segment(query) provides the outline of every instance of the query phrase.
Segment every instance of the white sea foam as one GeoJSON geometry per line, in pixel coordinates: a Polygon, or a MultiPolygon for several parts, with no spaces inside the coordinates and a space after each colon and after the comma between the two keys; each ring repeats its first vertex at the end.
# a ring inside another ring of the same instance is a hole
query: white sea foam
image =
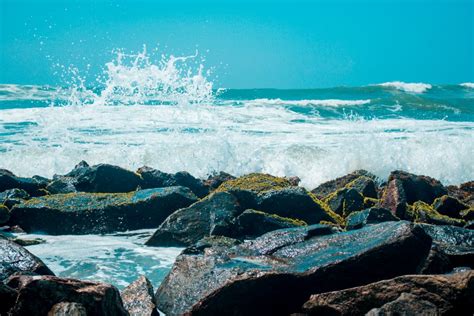
{"type": "Polygon", "coordinates": [[[315,99],[305,100],[283,100],[278,98],[276,99],[260,98],[262,99],[247,100],[242,102],[248,105],[253,106],[269,106],[280,105],[311,106],[325,106],[332,107],[353,106],[369,104],[372,101],[368,99],[362,100],[351,100],[329,99],[323,99],[319,100],[315,99]]]}
{"type": "Polygon", "coordinates": [[[388,87],[394,88],[399,90],[411,93],[423,93],[432,88],[432,84],[420,83],[407,83],[399,81],[392,81],[394,82],[389,82],[378,84],[379,86],[388,87]]]}
{"type": "Polygon", "coordinates": [[[465,82],[467,83],[462,83],[459,85],[466,88],[470,88],[474,89],[474,83],[470,82],[465,82]]]}

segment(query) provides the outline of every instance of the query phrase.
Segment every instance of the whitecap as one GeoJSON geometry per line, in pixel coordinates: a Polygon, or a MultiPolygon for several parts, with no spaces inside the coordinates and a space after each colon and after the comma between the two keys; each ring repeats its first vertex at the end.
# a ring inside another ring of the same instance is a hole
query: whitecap
{"type": "Polygon", "coordinates": [[[332,107],[353,106],[369,104],[371,101],[370,99],[358,100],[352,100],[330,99],[316,99],[294,100],[283,100],[279,98],[274,99],[263,98],[257,99],[241,101],[246,105],[253,106],[271,106],[275,105],[300,106],[323,106],[332,107]]]}
{"type": "Polygon", "coordinates": [[[466,83],[462,83],[459,85],[466,88],[470,88],[474,89],[474,83],[470,82],[464,82],[466,83]]]}
{"type": "Polygon", "coordinates": [[[379,84],[378,85],[378,86],[394,88],[405,92],[414,93],[423,93],[432,88],[432,84],[420,83],[407,83],[399,81],[395,81],[391,82],[387,82],[379,84]]]}

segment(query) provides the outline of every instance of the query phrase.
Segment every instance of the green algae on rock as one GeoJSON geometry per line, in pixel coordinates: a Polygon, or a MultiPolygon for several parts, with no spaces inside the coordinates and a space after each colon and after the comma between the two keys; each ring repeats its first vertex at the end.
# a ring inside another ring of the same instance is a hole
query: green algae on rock
{"type": "Polygon", "coordinates": [[[439,213],[430,205],[422,201],[417,201],[412,205],[408,205],[406,213],[406,218],[414,222],[421,223],[425,223],[443,225],[465,226],[465,221],[460,219],[452,218],[448,216],[439,213]]]}
{"type": "Polygon", "coordinates": [[[289,187],[293,186],[291,182],[287,179],[273,176],[268,174],[256,173],[253,173],[234,179],[229,180],[222,183],[216,190],[216,192],[230,191],[235,190],[244,190],[253,192],[259,194],[274,190],[278,190],[289,187]]]}

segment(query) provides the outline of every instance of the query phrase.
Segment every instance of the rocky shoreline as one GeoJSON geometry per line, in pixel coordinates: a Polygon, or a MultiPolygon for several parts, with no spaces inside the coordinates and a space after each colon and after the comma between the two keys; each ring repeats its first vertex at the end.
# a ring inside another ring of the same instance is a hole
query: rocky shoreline
{"type": "Polygon", "coordinates": [[[71,172],[48,179],[42,177],[22,178],[0,168],[0,235],[0,315],[158,315],[158,309],[168,315],[281,315],[472,315],[474,311],[474,249],[474,181],[454,186],[445,186],[435,179],[402,171],[393,171],[387,179],[379,179],[368,171],[358,170],[309,190],[300,186],[298,177],[283,178],[257,173],[237,177],[221,172],[201,181],[186,172],[170,174],[144,166],[135,172],[107,164],[91,166],[82,161],[71,172]],[[144,275],[120,292],[110,284],[56,277],[46,265],[22,246],[34,242],[11,238],[10,231],[41,232],[53,235],[106,234],[144,228],[156,228],[155,232],[145,244],[150,247],[186,247],[176,260],[171,270],[156,291],[144,275]]]}

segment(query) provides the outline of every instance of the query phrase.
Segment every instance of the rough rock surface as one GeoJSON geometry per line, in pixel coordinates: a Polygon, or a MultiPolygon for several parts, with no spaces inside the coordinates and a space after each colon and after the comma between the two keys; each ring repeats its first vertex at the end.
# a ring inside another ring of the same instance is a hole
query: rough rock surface
{"type": "Polygon", "coordinates": [[[10,225],[18,225],[28,232],[38,231],[53,234],[75,234],[104,233],[137,229],[158,227],[164,219],[176,210],[189,205],[197,200],[196,196],[188,189],[183,187],[169,187],[165,188],[150,189],[127,193],[81,193],[59,194],[30,199],[21,204],[15,205],[11,211],[10,225]]]}
{"type": "Polygon", "coordinates": [[[82,281],[71,279],[60,278],[52,276],[14,276],[9,279],[7,285],[15,289],[18,293],[15,305],[10,312],[12,316],[21,315],[47,315],[53,308],[56,304],[64,302],[81,304],[86,311],[88,315],[128,315],[127,311],[123,307],[119,292],[116,288],[108,284],[96,282],[82,281]]]}
{"type": "Polygon", "coordinates": [[[397,311],[397,305],[408,313],[402,313],[397,315],[412,315],[404,308],[411,308],[418,313],[421,306],[427,306],[431,311],[435,305],[437,315],[472,315],[474,308],[474,271],[448,275],[407,275],[362,286],[343,290],[313,295],[304,305],[304,312],[309,315],[363,315],[373,308],[380,308],[389,311],[397,311]],[[410,295],[405,295],[401,297],[404,292],[410,295]],[[393,302],[390,306],[384,305],[393,302]]]}
{"type": "Polygon", "coordinates": [[[316,188],[311,191],[318,199],[324,199],[329,194],[345,187],[350,183],[362,176],[374,180],[375,176],[365,170],[358,170],[346,175],[333,180],[328,181],[320,185],[316,188]]]}
{"type": "Polygon", "coordinates": [[[365,210],[351,213],[346,219],[346,230],[358,229],[364,226],[369,224],[373,224],[388,221],[398,221],[399,219],[392,214],[389,210],[382,208],[370,208],[365,210]]]}
{"type": "Polygon", "coordinates": [[[62,302],[54,305],[48,313],[48,316],[87,316],[87,311],[85,307],[81,304],[78,303],[62,302]]]}
{"type": "Polygon", "coordinates": [[[405,316],[428,315],[439,315],[438,308],[432,303],[428,301],[420,299],[415,295],[407,293],[403,293],[395,300],[385,304],[379,308],[375,308],[369,311],[366,316],[404,315],[405,316]]]}
{"type": "Polygon", "coordinates": [[[350,188],[343,188],[331,194],[324,200],[328,205],[336,214],[346,217],[353,212],[361,211],[364,207],[364,198],[357,190],[350,188]]]}
{"type": "Polygon", "coordinates": [[[441,197],[434,200],[432,207],[440,214],[455,218],[461,218],[460,212],[469,208],[469,206],[461,202],[458,199],[445,195],[441,197]]]}
{"type": "Polygon", "coordinates": [[[7,207],[1,204],[0,205],[0,225],[5,223],[8,222],[8,221],[10,217],[10,213],[7,207]]]}
{"type": "Polygon", "coordinates": [[[9,240],[5,239],[0,236],[0,282],[6,279],[16,273],[48,275],[53,275],[53,272],[38,258],[21,246],[9,240]]]}
{"type": "Polygon", "coordinates": [[[186,254],[184,251],[177,259],[172,269],[157,291],[156,297],[159,309],[168,315],[179,315],[185,313],[196,315],[221,315],[225,314],[240,315],[286,315],[299,310],[310,294],[318,293],[356,286],[409,273],[416,273],[419,265],[426,258],[431,246],[431,240],[422,229],[405,221],[383,223],[348,232],[319,236],[322,226],[318,225],[270,232],[252,241],[248,241],[230,248],[204,248],[201,253],[186,254]]]}
{"type": "Polygon", "coordinates": [[[15,204],[19,204],[20,203],[24,200],[26,200],[30,198],[29,194],[25,191],[20,189],[13,189],[7,190],[1,193],[0,194],[0,205],[2,204],[9,208],[9,209],[13,207],[15,204]]]}
{"type": "Polygon", "coordinates": [[[151,315],[156,316],[160,315],[156,309],[153,287],[148,279],[144,276],[140,276],[139,278],[128,286],[122,291],[121,295],[123,302],[125,308],[131,316],[149,316],[151,315]]]}
{"type": "Polygon", "coordinates": [[[34,196],[41,196],[46,194],[46,191],[44,191],[46,184],[44,181],[34,177],[32,178],[28,178],[18,177],[9,171],[4,169],[0,169],[0,192],[13,189],[20,189],[26,191],[29,195],[34,196]]]}

